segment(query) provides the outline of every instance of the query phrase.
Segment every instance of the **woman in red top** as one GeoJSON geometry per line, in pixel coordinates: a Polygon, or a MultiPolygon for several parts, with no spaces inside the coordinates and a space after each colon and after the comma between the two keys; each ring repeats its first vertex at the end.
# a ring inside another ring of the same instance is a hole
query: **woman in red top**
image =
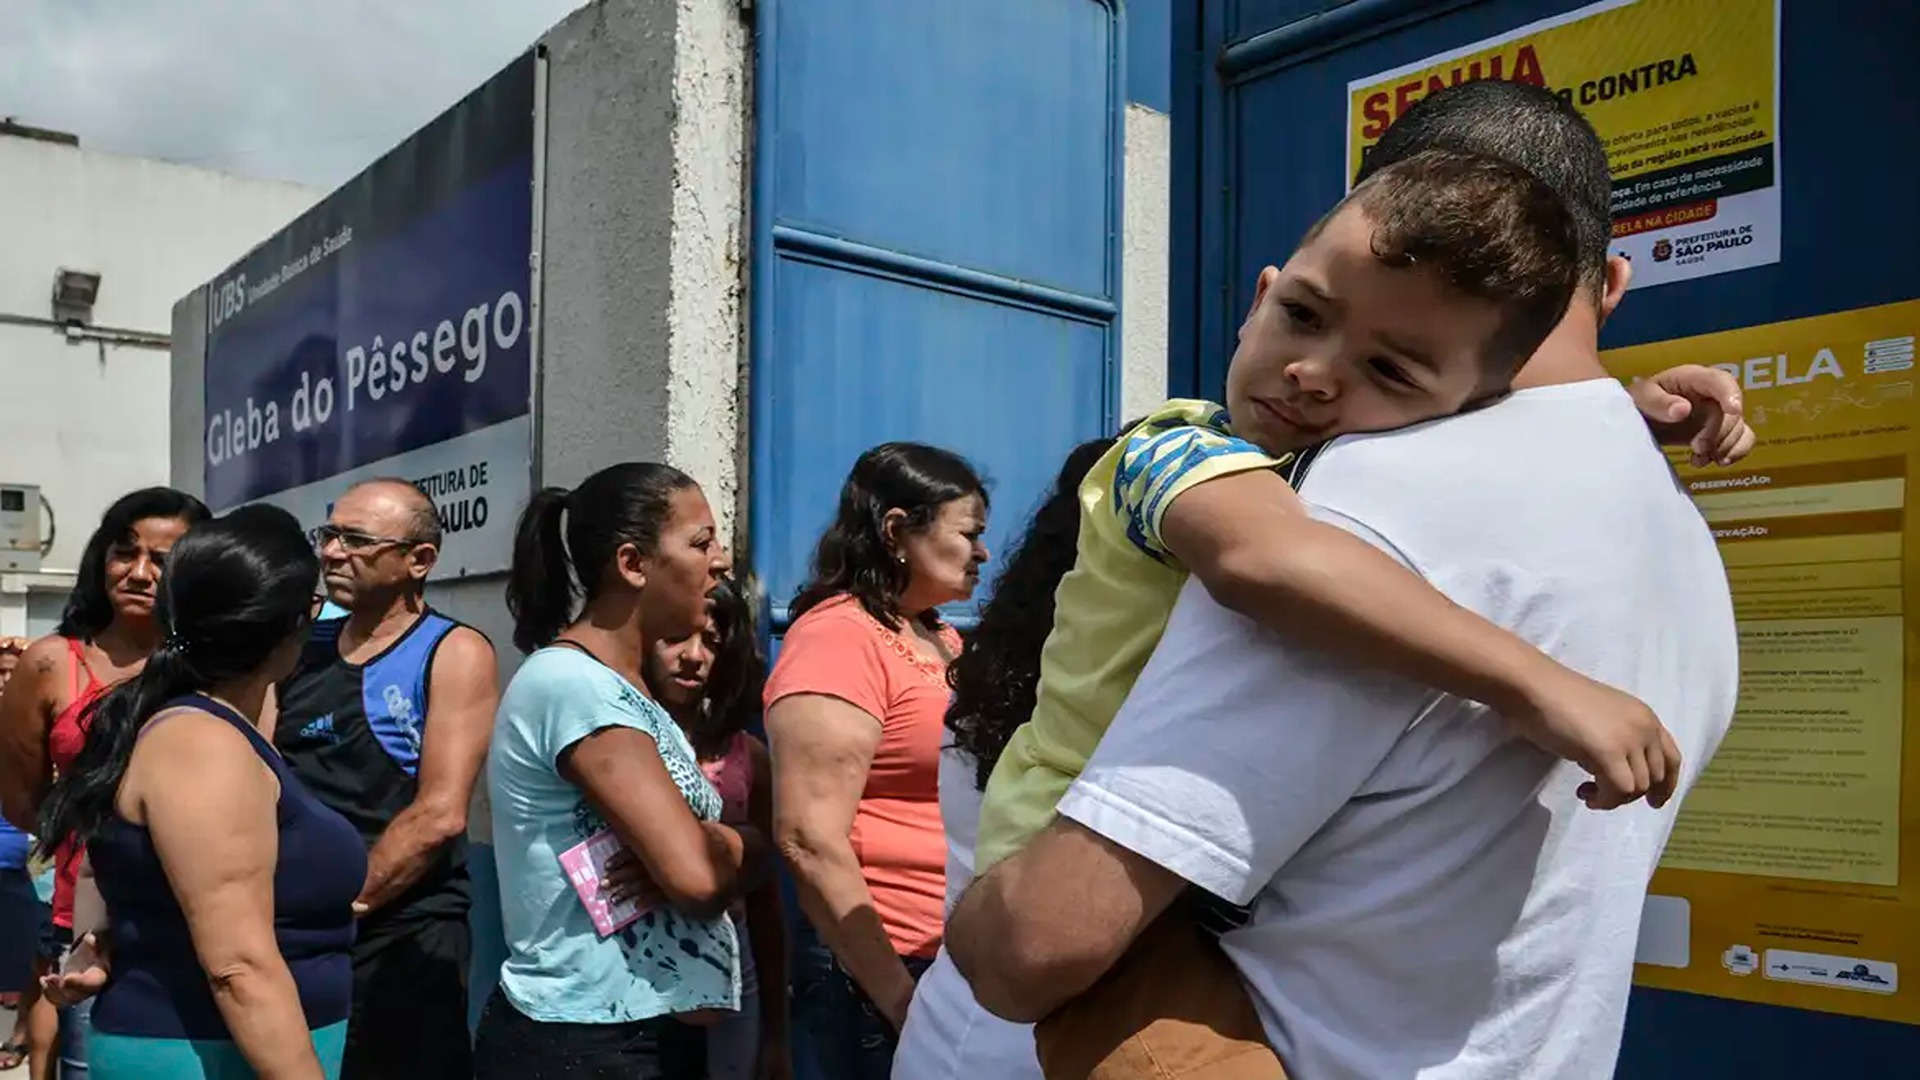
{"type": "Polygon", "coordinates": [[[937,606],[971,597],[988,554],[981,540],[989,510],[983,483],[966,461],[944,450],[912,443],[888,443],[862,454],[843,488],[836,520],[819,541],[811,578],[792,602],[793,621],[765,691],[774,788],[775,830],[810,928],[802,927],[794,959],[791,1039],[797,1062],[812,1061],[817,1075],[842,1080],[884,1080],[890,1073],[893,1048],[917,979],[939,948],[944,917],[944,836],[936,789],[947,697],[946,667],[961,648],[957,634],[938,617],[937,606]]]}
{"type": "MultiPolygon", "coordinates": [[[[85,740],[79,718],[88,704],[112,685],[140,672],[161,635],[153,616],[159,581],[168,552],[189,526],[210,517],[205,505],[189,494],[159,486],[131,492],[110,506],[84,549],[73,590],[56,633],[30,645],[0,700],[0,812],[21,831],[37,834],[39,808],[55,772],[69,767],[85,740]]],[[[56,1024],[66,1036],[62,1058],[85,1064],[79,1018],[56,1020],[52,1004],[40,1001],[29,1019],[29,1055],[33,1080],[52,1076],[52,1045],[56,1024]]],[[[52,935],[42,943],[42,963],[49,967],[71,941],[74,884],[81,853],[77,845],[64,843],[56,849],[52,935]]]]}

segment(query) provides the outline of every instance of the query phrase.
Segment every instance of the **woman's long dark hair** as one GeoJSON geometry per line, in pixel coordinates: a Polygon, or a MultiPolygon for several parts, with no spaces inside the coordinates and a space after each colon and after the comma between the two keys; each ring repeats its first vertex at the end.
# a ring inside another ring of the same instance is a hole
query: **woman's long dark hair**
{"type": "MultiPolygon", "coordinates": [[[[810,580],[799,588],[789,610],[793,618],[838,595],[851,595],[872,617],[890,629],[899,630],[904,616],[898,597],[907,584],[907,572],[889,552],[883,524],[888,511],[899,509],[905,516],[899,527],[902,534],[922,530],[933,522],[947,503],[974,495],[987,502],[986,487],[973,467],[961,456],[943,449],[912,442],[889,442],[870,448],[856,461],[842,489],[835,520],[821,536],[814,555],[810,580]]],[[[921,618],[930,629],[938,624],[937,615],[929,610],[921,618]]]]}
{"type": "Polygon", "coordinates": [[[595,473],[573,490],[547,486],[534,495],[519,518],[505,600],[514,621],[513,643],[525,654],[551,644],[572,619],[576,597],[593,600],[603,585],[607,569],[622,546],[632,543],[645,555],[657,551],[661,529],[671,516],[673,495],[696,484],[688,475],[670,466],[654,463],[621,463],[595,473]]]}
{"type": "Polygon", "coordinates": [[[978,786],[982,791],[1013,732],[1030,718],[1036,702],[1042,648],[1054,624],[1056,587],[1075,564],[1079,526],[1078,487],[1092,467],[1113,444],[1113,439],[1099,439],[1080,444],[1068,456],[1046,501],[1036,510],[1026,532],[1004,563],[975,629],[968,635],[962,652],[948,668],[948,682],[955,693],[945,717],[956,747],[975,759],[978,786]]]}
{"type": "Polygon", "coordinates": [[[85,547],[77,569],[76,580],[55,633],[79,641],[92,641],[112,623],[114,611],[105,583],[106,561],[115,546],[132,540],[137,522],[154,519],[179,520],[191,527],[207,520],[211,515],[204,503],[194,496],[170,487],[151,487],[127,493],[109,506],[85,547]]]}
{"type": "Polygon", "coordinates": [[[723,747],[735,734],[749,729],[760,714],[766,667],[759,643],[749,582],[725,577],[710,594],[714,632],[718,642],[703,698],[702,708],[690,734],[691,740],[702,752],[723,747]]]}
{"type": "Polygon", "coordinates": [[[258,503],[192,527],[174,547],[160,585],[155,611],[165,636],[140,673],[95,701],[80,718],[88,737],[72,767],[55,780],[41,809],[38,848],[44,857],[70,835],[86,842],[114,812],[114,802],[142,727],[169,701],[256,673],[289,638],[304,631],[310,619],[319,567],[315,551],[295,518],[282,509],[258,503]]]}

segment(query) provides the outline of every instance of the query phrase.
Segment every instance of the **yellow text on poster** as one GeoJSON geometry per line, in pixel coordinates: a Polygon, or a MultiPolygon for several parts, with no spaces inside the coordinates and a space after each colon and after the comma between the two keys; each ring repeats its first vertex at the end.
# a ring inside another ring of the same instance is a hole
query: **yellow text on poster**
{"type": "Polygon", "coordinates": [[[1774,0],[1636,0],[1598,4],[1518,30],[1514,34],[1421,62],[1420,66],[1379,76],[1350,90],[1348,176],[1358,170],[1364,153],[1401,114],[1426,95],[1444,87],[1487,77],[1548,87],[1579,108],[1606,142],[1615,180],[1714,156],[1734,147],[1765,147],[1774,140],[1774,0]]]}
{"type": "Polygon", "coordinates": [[[1920,1025],[1920,689],[1910,643],[1920,625],[1920,604],[1907,603],[1920,583],[1920,533],[1908,504],[1907,485],[1920,469],[1915,341],[1920,331],[1920,300],[1611,351],[1604,356],[1612,373],[1625,379],[1688,363],[1717,365],[1739,377],[1759,448],[1735,470],[1678,468],[1721,546],[1740,624],[1742,685],[1735,723],[1685,803],[1649,895],[1636,979],[1646,985],[1920,1025]]]}

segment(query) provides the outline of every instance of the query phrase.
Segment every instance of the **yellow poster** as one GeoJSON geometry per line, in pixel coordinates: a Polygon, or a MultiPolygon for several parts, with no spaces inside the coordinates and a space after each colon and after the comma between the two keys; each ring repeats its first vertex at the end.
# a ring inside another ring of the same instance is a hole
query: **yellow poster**
{"type": "Polygon", "coordinates": [[[1914,1024],[1920,1017],[1920,971],[1920,666],[1908,646],[1920,624],[1920,532],[1906,499],[1906,480],[1920,469],[1915,359],[1920,300],[1610,351],[1604,357],[1612,374],[1627,379],[1686,362],[1716,365],[1740,377],[1759,448],[1735,470],[1678,468],[1721,545],[1739,620],[1743,684],[1733,727],[1683,807],[1650,890],[1635,978],[1645,985],[1914,1024]]]}
{"type": "Polygon", "coordinates": [[[1350,182],[1370,148],[1398,117],[1424,96],[1447,86],[1480,79],[1501,79],[1549,88],[1583,112],[1607,145],[1613,180],[1614,248],[1634,262],[1633,286],[1640,288],[1779,262],[1778,0],[1607,0],[1396,69],[1354,81],[1348,86],[1347,173],[1350,182]]]}

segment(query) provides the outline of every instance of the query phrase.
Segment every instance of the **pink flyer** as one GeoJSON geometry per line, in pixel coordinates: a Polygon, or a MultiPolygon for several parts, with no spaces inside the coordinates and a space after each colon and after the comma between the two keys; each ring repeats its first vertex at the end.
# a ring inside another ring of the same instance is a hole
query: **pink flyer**
{"type": "Polygon", "coordinates": [[[607,861],[624,849],[610,829],[603,829],[581,843],[559,854],[559,860],[568,879],[587,911],[598,934],[604,938],[633,923],[644,913],[645,909],[631,902],[616,902],[609,899],[604,893],[607,861]]]}

